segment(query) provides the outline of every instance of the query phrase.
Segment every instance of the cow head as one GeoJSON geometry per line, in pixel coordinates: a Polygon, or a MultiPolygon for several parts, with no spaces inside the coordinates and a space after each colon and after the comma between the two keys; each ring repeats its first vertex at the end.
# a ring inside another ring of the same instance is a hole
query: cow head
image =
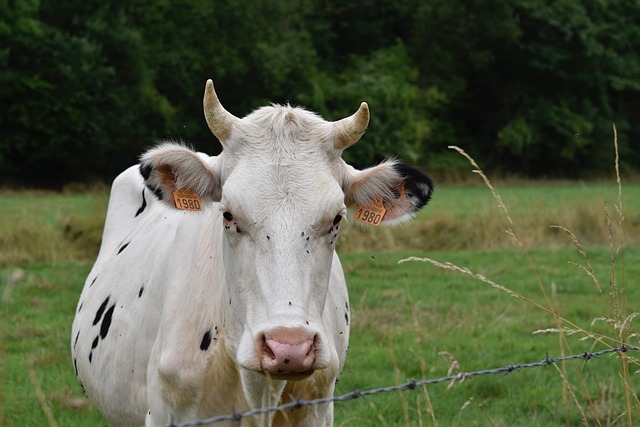
{"type": "Polygon", "coordinates": [[[174,210],[173,192],[184,189],[214,203],[209,205],[218,211],[212,217],[212,227],[219,227],[223,234],[222,249],[231,315],[237,328],[230,338],[231,346],[239,365],[246,369],[266,373],[274,378],[289,379],[304,378],[317,369],[327,368],[337,358],[323,320],[333,263],[337,261],[334,248],[349,206],[368,206],[376,200],[387,208],[381,223],[394,224],[410,218],[430,199],[433,187],[431,180],[418,170],[394,161],[389,161],[365,170],[356,170],[341,159],[342,151],[357,142],[366,130],[369,120],[368,106],[363,102],[354,115],[335,122],[327,122],[317,115],[303,109],[286,106],[262,107],[240,120],[222,108],[210,79],[205,85],[204,108],[206,120],[212,132],[222,142],[223,150],[219,156],[208,157],[176,144],[163,144],[142,155],[141,170],[147,185],[174,210]]]}

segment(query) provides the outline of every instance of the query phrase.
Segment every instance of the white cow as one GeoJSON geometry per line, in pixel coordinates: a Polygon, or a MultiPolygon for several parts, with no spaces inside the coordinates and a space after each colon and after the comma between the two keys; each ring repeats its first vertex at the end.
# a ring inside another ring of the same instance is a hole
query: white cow
{"type": "MultiPolygon", "coordinates": [[[[210,79],[205,85],[204,110],[209,128],[222,143],[223,152],[213,158],[173,143],[164,143],[143,154],[140,165],[126,170],[113,182],[101,250],[82,292],[72,329],[71,348],[75,371],[89,398],[109,422],[115,425],[163,425],[282,403],[291,399],[311,399],[331,396],[348,349],[350,313],[344,273],[335,250],[337,236],[348,206],[360,205],[366,211],[376,200],[387,212],[370,215],[369,222],[397,223],[409,218],[431,198],[432,182],[426,175],[411,167],[392,161],[359,171],[342,161],[341,152],[356,142],[368,127],[369,109],[364,102],[353,116],[331,123],[304,109],[277,105],[261,108],[240,120],[222,108],[210,79]]],[[[332,404],[242,420],[245,425],[333,425],[332,404]]]]}

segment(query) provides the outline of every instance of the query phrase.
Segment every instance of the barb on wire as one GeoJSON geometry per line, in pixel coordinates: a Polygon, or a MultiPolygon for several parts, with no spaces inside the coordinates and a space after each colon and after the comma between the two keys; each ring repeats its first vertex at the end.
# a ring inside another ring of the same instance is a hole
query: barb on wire
{"type": "Polygon", "coordinates": [[[172,424],[168,427],[189,427],[226,421],[238,421],[245,418],[268,413],[298,408],[352,400],[378,394],[397,391],[414,390],[426,385],[431,385],[446,382],[453,384],[477,376],[502,373],[508,374],[518,370],[547,366],[558,362],[581,359],[585,361],[607,354],[616,353],[623,353],[640,350],[639,346],[622,345],[618,347],[602,350],[594,353],[586,351],[580,354],[551,358],[547,354],[545,359],[537,362],[508,365],[498,368],[467,372],[462,372],[435,379],[421,380],[423,381],[410,380],[402,384],[363,390],[357,390],[338,396],[307,400],[294,399],[290,402],[274,407],[261,408],[189,422],[178,424],[172,424]]]}

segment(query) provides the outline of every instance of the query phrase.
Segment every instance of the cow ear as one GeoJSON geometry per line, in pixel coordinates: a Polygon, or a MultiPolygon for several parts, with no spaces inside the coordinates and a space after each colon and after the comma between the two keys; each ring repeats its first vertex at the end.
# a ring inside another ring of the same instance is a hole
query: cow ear
{"type": "Polygon", "coordinates": [[[140,171],[147,187],[160,199],[172,207],[175,207],[173,195],[176,191],[185,191],[193,194],[200,198],[216,201],[220,201],[221,189],[219,176],[208,161],[209,157],[205,155],[199,154],[188,148],[178,144],[170,143],[164,143],[148,151],[141,156],[140,171]]]}
{"type": "Polygon", "coordinates": [[[388,161],[377,166],[360,171],[351,169],[348,186],[346,184],[345,198],[348,205],[356,207],[356,218],[360,209],[367,210],[372,206],[376,211],[375,206],[382,204],[384,211],[380,224],[395,225],[412,219],[419,210],[426,205],[431,198],[434,190],[433,182],[431,178],[415,167],[394,161],[388,161]]]}

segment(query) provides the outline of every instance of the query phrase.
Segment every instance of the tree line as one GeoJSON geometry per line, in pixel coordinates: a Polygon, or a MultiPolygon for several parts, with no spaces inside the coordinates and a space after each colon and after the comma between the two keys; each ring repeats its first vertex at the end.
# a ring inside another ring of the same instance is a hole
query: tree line
{"type": "Polygon", "coordinates": [[[612,171],[612,123],[616,124],[622,161],[628,171],[640,167],[640,150],[635,149],[640,135],[640,6],[637,1],[601,0],[351,0],[171,0],[111,2],[92,0],[0,0],[0,184],[54,187],[72,181],[109,180],[135,160],[142,150],[165,138],[179,139],[213,155],[221,149],[204,122],[201,102],[205,79],[213,78],[222,103],[238,117],[270,102],[302,105],[333,121],[353,113],[361,101],[368,101],[372,113],[371,124],[363,141],[345,152],[346,160],[362,167],[393,155],[435,172],[451,173],[466,167],[466,162],[446,148],[450,145],[462,146],[489,170],[531,177],[590,177],[612,171]]]}

